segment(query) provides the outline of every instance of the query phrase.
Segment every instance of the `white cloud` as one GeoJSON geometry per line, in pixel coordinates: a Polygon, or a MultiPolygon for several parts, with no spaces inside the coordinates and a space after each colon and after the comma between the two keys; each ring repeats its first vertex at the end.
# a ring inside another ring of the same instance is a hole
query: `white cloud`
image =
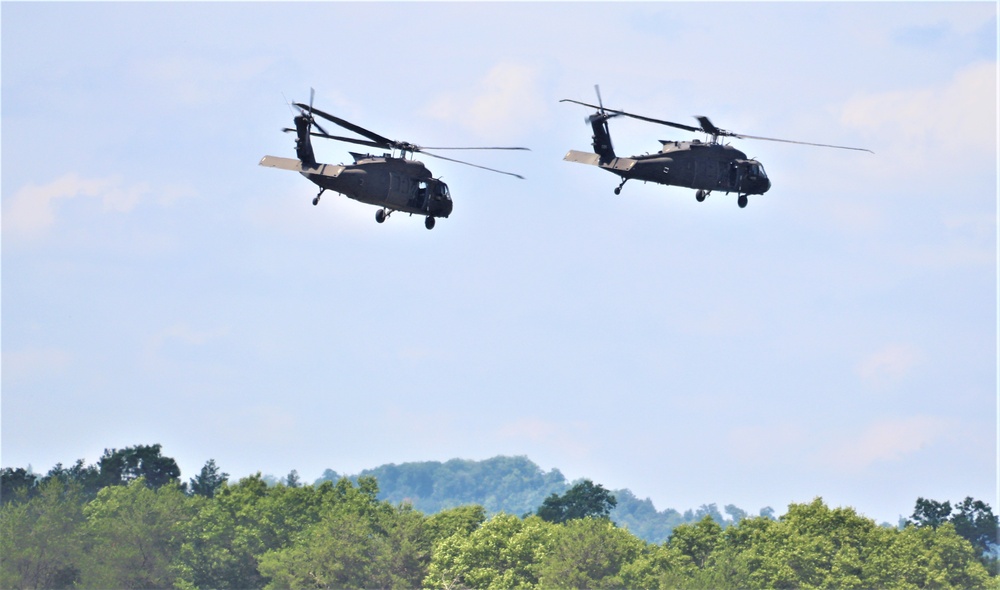
{"type": "Polygon", "coordinates": [[[827,457],[834,465],[847,470],[863,469],[878,463],[899,461],[937,442],[956,428],[954,421],[930,416],[914,416],[907,418],[883,420],[870,424],[861,435],[827,451],[827,457]]]}
{"type": "Polygon", "coordinates": [[[997,62],[981,62],[959,70],[947,84],[942,87],[901,90],[865,95],[854,98],[845,105],[841,117],[842,122],[902,148],[913,149],[908,153],[912,157],[923,157],[939,150],[973,153],[977,150],[988,152],[994,160],[996,146],[997,62]]]}
{"type": "Polygon", "coordinates": [[[872,387],[880,388],[894,384],[905,378],[918,363],[922,356],[916,347],[906,344],[891,344],[869,355],[860,363],[857,369],[859,375],[866,384],[872,387]]]}
{"type": "Polygon", "coordinates": [[[478,135],[491,138],[513,138],[528,131],[544,118],[546,107],[539,84],[539,73],[536,68],[516,63],[502,63],[493,67],[476,85],[474,91],[460,95],[448,94],[438,97],[427,109],[429,116],[446,121],[456,121],[478,135]]]}
{"type": "Polygon", "coordinates": [[[147,185],[142,183],[129,186],[124,185],[121,179],[116,177],[93,179],[82,178],[73,172],[44,185],[29,185],[17,191],[5,205],[3,212],[3,231],[10,236],[21,238],[38,237],[56,223],[57,202],[80,197],[99,199],[104,210],[124,213],[132,210],[149,190],[147,185]]]}

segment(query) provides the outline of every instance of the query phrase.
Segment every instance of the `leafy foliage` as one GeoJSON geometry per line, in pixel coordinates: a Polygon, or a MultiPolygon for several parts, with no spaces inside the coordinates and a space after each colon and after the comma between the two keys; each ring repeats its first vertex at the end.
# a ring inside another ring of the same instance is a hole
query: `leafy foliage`
{"type": "Polygon", "coordinates": [[[952,511],[950,502],[939,502],[919,497],[916,503],[913,514],[910,519],[910,523],[919,526],[929,526],[934,528],[947,521],[952,511]]]}
{"type": "MultiPolygon", "coordinates": [[[[488,515],[504,512],[510,514],[533,513],[548,496],[563,494],[572,487],[558,470],[544,471],[525,457],[500,457],[480,461],[452,460],[444,463],[431,461],[386,465],[360,473],[376,477],[379,482],[380,499],[394,503],[409,502],[418,510],[430,514],[453,507],[465,505],[483,505],[488,515]]],[[[730,504],[724,510],[733,520],[727,520],[714,504],[704,505],[695,510],[688,510],[682,513],[670,508],[658,512],[649,498],[640,500],[629,489],[611,491],[617,502],[608,515],[612,521],[648,542],[661,543],[668,539],[674,527],[681,524],[698,522],[708,513],[722,526],[733,524],[746,512],[730,504]]],[[[342,477],[333,469],[326,469],[317,484],[327,481],[336,482],[342,477]]],[[[774,517],[774,510],[767,506],[760,512],[774,517]]],[[[351,476],[353,482],[361,476],[351,476]]],[[[273,477],[272,485],[280,481],[273,477]]]]}
{"type": "MultiPolygon", "coordinates": [[[[381,491],[380,498],[392,503],[409,502],[418,510],[429,514],[453,507],[472,504],[483,506],[490,515],[500,512],[520,514],[534,511],[548,494],[565,491],[568,485],[563,475],[556,469],[546,472],[525,457],[509,457],[499,456],[481,461],[453,459],[443,463],[434,461],[384,465],[377,468],[363,471],[356,477],[369,476],[377,478],[381,491]]],[[[336,478],[336,472],[328,469],[323,478],[336,478]]]]}
{"type": "Polygon", "coordinates": [[[23,468],[4,468],[0,470],[0,502],[5,503],[17,500],[26,500],[33,496],[38,491],[35,487],[39,480],[36,475],[23,468]]]}
{"type": "Polygon", "coordinates": [[[140,445],[119,450],[115,449],[105,450],[98,463],[100,476],[99,480],[102,487],[116,485],[125,485],[138,478],[142,478],[149,487],[156,488],[179,481],[180,471],[175,460],[161,455],[161,445],[155,444],[150,446],[140,445]]]}
{"type": "Polygon", "coordinates": [[[995,575],[1000,571],[1000,525],[990,506],[983,502],[967,497],[952,510],[950,502],[939,502],[922,498],[917,499],[913,515],[906,523],[919,528],[925,527],[936,528],[944,524],[951,524],[957,534],[971,543],[977,553],[981,562],[995,575]]]}
{"type": "Polygon", "coordinates": [[[60,479],[51,479],[39,485],[37,491],[30,499],[23,502],[9,502],[0,508],[0,588],[50,588],[69,587],[79,580],[81,567],[84,560],[83,527],[85,521],[83,511],[84,501],[81,486],[64,484],[60,479]]]}
{"type": "Polygon", "coordinates": [[[486,508],[476,503],[448,508],[428,516],[408,504],[381,500],[378,481],[368,476],[301,486],[293,478],[270,485],[259,473],[230,484],[210,460],[187,494],[157,446],[105,452],[106,462],[89,467],[80,462],[67,469],[59,465],[41,479],[27,470],[4,470],[7,497],[0,510],[0,587],[7,588],[447,588],[971,588],[997,588],[999,580],[983,565],[994,567],[996,520],[989,506],[970,497],[955,505],[919,498],[912,522],[901,529],[878,525],[849,508],[829,508],[818,498],[808,504],[794,504],[777,520],[769,508],[754,518],[729,504],[725,520],[713,503],[682,515],[657,513],[650,504],[625,495],[633,514],[670,516],[672,530],[665,542],[652,544],[611,520],[613,494],[587,480],[539,502],[538,508],[557,508],[561,523],[500,512],[489,517],[486,508]],[[152,486],[143,473],[168,473],[163,485],[152,486]]]}
{"type": "Polygon", "coordinates": [[[625,530],[617,527],[607,519],[587,517],[568,521],[564,526],[553,527],[547,553],[539,565],[539,586],[545,588],[621,588],[625,586],[621,574],[622,568],[635,560],[644,553],[647,544],[625,530]]]}
{"type": "Polygon", "coordinates": [[[458,587],[485,588],[493,590],[532,587],[538,584],[536,570],[546,554],[551,538],[552,525],[536,517],[528,517],[523,520],[515,516],[501,513],[484,522],[480,527],[468,534],[458,533],[441,542],[435,549],[423,587],[440,588],[454,588],[458,587]]]}
{"type": "Polygon", "coordinates": [[[595,485],[592,481],[585,479],[571,488],[561,496],[554,494],[550,495],[537,510],[537,515],[544,520],[549,522],[560,523],[571,520],[591,517],[596,518],[607,518],[617,502],[614,496],[599,484],[595,485]]]}
{"type": "Polygon", "coordinates": [[[95,499],[83,507],[87,520],[83,530],[87,558],[81,565],[81,586],[100,588],[159,588],[172,586],[175,578],[170,564],[179,550],[178,528],[191,518],[193,507],[179,486],[160,486],[157,490],[150,487],[141,475],[125,486],[110,486],[101,490],[95,499]]]}
{"type": "MultiPolygon", "coordinates": [[[[331,588],[417,588],[424,577],[431,547],[424,525],[424,517],[408,506],[396,508],[376,500],[377,488],[351,488],[348,480],[342,480],[323,506],[319,520],[285,546],[267,552],[260,558],[260,573],[270,580],[266,588],[303,588],[308,587],[331,588]]],[[[334,488],[326,483],[326,490],[334,488]]]]}

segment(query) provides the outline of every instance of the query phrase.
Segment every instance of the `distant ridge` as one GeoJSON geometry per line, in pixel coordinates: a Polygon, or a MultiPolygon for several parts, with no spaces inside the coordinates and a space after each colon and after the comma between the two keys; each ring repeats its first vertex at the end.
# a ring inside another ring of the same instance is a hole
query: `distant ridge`
{"type": "MultiPolygon", "coordinates": [[[[449,508],[472,504],[480,505],[490,514],[502,512],[519,516],[535,512],[548,495],[565,493],[572,485],[557,468],[546,472],[525,456],[498,456],[483,460],[452,459],[445,462],[431,461],[384,465],[347,477],[354,481],[363,476],[375,476],[379,486],[379,499],[396,504],[406,502],[425,514],[433,514],[449,508]]],[[[744,511],[730,504],[724,510],[731,518],[725,519],[714,504],[703,505],[698,510],[682,513],[670,508],[658,512],[649,498],[640,500],[629,489],[613,490],[618,503],[610,516],[613,521],[648,542],[661,543],[667,539],[674,527],[710,516],[725,527],[747,515],[744,511]]],[[[338,480],[342,476],[328,468],[317,482],[338,480]]],[[[773,512],[769,507],[760,512],[767,515],[773,512]]]]}

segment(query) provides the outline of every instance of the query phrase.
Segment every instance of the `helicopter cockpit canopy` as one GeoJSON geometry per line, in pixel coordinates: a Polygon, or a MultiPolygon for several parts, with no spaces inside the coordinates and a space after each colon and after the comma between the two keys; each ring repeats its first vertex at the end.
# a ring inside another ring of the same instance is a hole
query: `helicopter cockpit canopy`
{"type": "Polygon", "coordinates": [[[748,167],[748,174],[750,178],[767,179],[767,176],[762,165],[758,162],[754,161],[751,161],[748,167]]]}

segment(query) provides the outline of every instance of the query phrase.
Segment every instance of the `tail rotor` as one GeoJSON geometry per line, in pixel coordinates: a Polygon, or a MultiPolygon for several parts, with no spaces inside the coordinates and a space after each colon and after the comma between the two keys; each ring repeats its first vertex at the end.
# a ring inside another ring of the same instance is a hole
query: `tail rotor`
{"type": "Polygon", "coordinates": [[[313,167],[317,164],[312,147],[310,138],[314,126],[325,135],[326,131],[315,121],[313,109],[315,90],[310,87],[310,97],[308,108],[300,103],[292,103],[298,110],[300,114],[294,117],[295,128],[284,128],[283,132],[293,132],[297,134],[296,143],[296,153],[298,158],[304,166],[313,167]]]}

